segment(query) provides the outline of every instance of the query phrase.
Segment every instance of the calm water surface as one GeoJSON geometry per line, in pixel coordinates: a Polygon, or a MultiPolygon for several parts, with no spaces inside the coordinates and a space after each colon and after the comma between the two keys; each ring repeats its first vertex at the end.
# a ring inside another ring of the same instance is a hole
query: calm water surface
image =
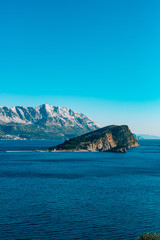
{"type": "MultiPolygon", "coordinates": [[[[127,154],[105,153],[58,153],[36,152],[0,152],[0,240],[20,239],[33,240],[50,239],[59,240],[82,239],[92,239],[134,240],[138,234],[148,231],[155,231],[160,232],[160,140],[146,140],[140,142],[141,147],[129,150],[127,154]]],[[[56,141],[0,141],[0,150],[19,149],[19,150],[42,149],[46,149],[54,144],[56,141]]]]}

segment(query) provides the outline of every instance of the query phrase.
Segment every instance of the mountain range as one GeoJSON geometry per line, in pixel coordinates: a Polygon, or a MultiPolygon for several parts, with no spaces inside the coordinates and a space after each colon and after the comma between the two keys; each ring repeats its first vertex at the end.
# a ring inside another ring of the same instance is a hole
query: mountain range
{"type": "Polygon", "coordinates": [[[160,139],[160,137],[158,136],[151,135],[145,134],[136,134],[137,138],[140,139],[149,139],[147,140],[151,139],[149,140],[154,139],[160,139]]]}
{"type": "Polygon", "coordinates": [[[44,104],[37,107],[27,107],[23,106],[7,107],[0,107],[0,139],[18,139],[23,140],[23,139],[27,140],[56,139],[67,139],[90,132],[99,129],[101,126],[89,118],[85,115],[81,113],[76,112],[68,108],[64,107],[51,106],[46,104],[44,104]]]}

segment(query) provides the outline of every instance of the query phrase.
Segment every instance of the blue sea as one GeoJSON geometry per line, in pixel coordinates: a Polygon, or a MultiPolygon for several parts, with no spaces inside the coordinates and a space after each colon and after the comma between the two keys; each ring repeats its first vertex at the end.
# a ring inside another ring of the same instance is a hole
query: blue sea
{"type": "Polygon", "coordinates": [[[28,152],[28,150],[40,149],[44,150],[59,142],[53,141],[0,141],[0,240],[44,240],[48,239],[61,240],[81,239],[86,240],[112,240],[135,240],[135,238],[144,232],[160,232],[160,140],[140,140],[140,147],[130,149],[126,154],[112,153],[96,153],[88,152],[74,153],[28,152]],[[2,152],[5,150],[20,150],[20,152],[2,152]]]}

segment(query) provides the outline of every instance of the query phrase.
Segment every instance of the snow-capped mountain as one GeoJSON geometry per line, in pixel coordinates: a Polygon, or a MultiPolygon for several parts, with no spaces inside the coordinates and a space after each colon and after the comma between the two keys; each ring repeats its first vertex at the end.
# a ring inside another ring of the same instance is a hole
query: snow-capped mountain
{"type": "Polygon", "coordinates": [[[19,138],[26,139],[44,139],[63,138],[63,139],[75,136],[99,129],[101,126],[83,114],[75,112],[68,108],[51,106],[46,104],[42,105],[37,107],[24,107],[19,106],[11,107],[0,107],[0,139],[5,139],[5,135],[9,139],[15,138],[15,139],[19,138]]]}

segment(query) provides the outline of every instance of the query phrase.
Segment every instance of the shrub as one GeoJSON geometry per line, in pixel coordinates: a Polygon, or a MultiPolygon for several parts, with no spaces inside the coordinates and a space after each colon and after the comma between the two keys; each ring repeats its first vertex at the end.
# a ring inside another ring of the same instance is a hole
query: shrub
{"type": "Polygon", "coordinates": [[[136,239],[137,240],[160,240],[160,238],[159,234],[155,233],[151,233],[147,232],[149,233],[145,233],[141,235],[141,236],[136,239]]]}

